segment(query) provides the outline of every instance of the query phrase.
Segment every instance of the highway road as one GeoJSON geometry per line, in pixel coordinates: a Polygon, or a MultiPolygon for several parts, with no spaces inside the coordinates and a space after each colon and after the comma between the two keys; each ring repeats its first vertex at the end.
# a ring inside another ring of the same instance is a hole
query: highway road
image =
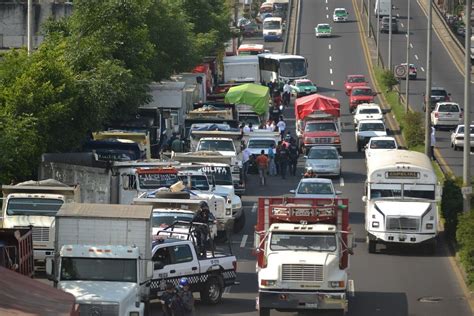
{"type": "MultiPolygon", "coordinates": [[[[426,90],[426,64],[427,17],[419,1],[413,0],[411,4],[410,43],[410,62],[418,66],[418,80],[410,80],[410,104],[412,108],[422,112],[423,94],[426,90]]],[[[444,87],[451,95],[451,99],[464,107],[464,77],[455,65],[437,34],[433,30],[432,35],[432,87],[444,87]]],[[[399,18],[399,34],[392,34],[392,64],[397,65],[406,61],[406,53],[408,1],[394,0],[392,2],[395,7],[392,14],[399,18]]],[[[445,161],[457,176],[462,176],[463,156],[462,151],[456,152],[450,147],[450,131],[442,130],[436,132],[436,146],[445,161]]],[[[380,34],[380,49],[383,61],[388,63],[388,34],[380,34]]],[[[377,28],[377,20],[374,15],[375,0],[371,0],[371,22],[375,33],[377,28]]],[[[405,83],[402,79],[401,92],[405,93],[405,83]]],[[[471,168],[474,168],[474,159],[471,159],[471,168]]],[[[471,100],[473,100],[474,92],[471,91],[471,100]]],[[[369,0],[364,0],[367,6],[369,0]]],[[[471,118],[474,112],[471,108],[471,118]]]]}
{"type": "MultiPolygon", "coordinates": [[[[347,99],[343,91],[343,81],[346,74],[360,73],[368,75],[367,67],[352,3],[342,0],[306,0],[302,0],[300,26],[298,31],[300,38],[297,53],[307,57],[309,65],[309,76],[318,86],[322,94],[337,97],[341,102],[343,127],[343,175],[341,179],[334,179],[337,189],[342,191],[344,196],[350,198],[350,214],[352,230],[356,233],[357,248],[351,259],[350,277],[355,283],[355,292],[349,303],[349,315],[367,316],[386,315],[391,316],[454,315],[465,316],[472,315],[451,265],[444,244],[441,242],[435,256],[420,255],[420,249],[394,249],[386,250],[381,247],[379,254],[368,254],[365,238],[363,205],[361,199],[365,177],[363,154],[357,153],[354,140],[354,133],[348,109],[347,99]],[[317,23],[328,22],[335,7],[345,7],[350,11],[351,22],[333,25],[335,36],[329,39],[315,39],[314,28],[317,23]]],[[[257,294],[257,277],[255,273],[255,259],[252,254],[253,242],[253,229],[256,214],[255,203],[258,197],[264,195],[283,195],[296,186],[300,177],[290,177],[284,181],[277,177],[271,179],[267,187],[260,187],[257,183],[255,175],[250,175],[247,193],[243,198],[247,221],[243,231],[232,236],[232,247],[238,258],[238,276],[241,284],[233,287],[225,293],[222,303],[216,306],[204,306],[197,303],[196,315],[257,315],[255,308],[255,298],[257,294]]],[[[290,126],[294,126],[293,108],[289,108],[284,112],[290,126]]],[[[272,310],[272,315],[296,315],[296,313],[280,313],[272,310]]]]}

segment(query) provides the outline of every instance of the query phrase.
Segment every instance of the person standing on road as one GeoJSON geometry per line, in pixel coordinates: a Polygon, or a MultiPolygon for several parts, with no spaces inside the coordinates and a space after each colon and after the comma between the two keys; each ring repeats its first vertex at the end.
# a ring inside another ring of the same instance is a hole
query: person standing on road
{"type": "Polygon", "coordinates": [[[183,316],[193,316],[195,311],[194,308],[194,298],[192,293],[190,290],[190,284],[188,278],[184,277],[182,278],[181,278],[179,282],[180,290],[178,294],[181,298],[183,305],[183,316]]]}
{"type": "Polygon", "coordinates": [[[291,87],[289,83],[289,81],[286,81],[284,86],[283,87],[283,102],[284,106],[288,106],[290,102],[291,91],[291,87]]]}
{"type": "Polygon", "coordinates": [[[279,120],[277,124],[277,126],[281,136],[281,140],[283,140],[284,134],[285,136],[286,124],[283,119],[283,116],[280,116],[279,120]]]}
{"type": "Polygon", "coordinates": [[[290,141],[290,145],[288,149],[289,155],[289,167],[290,173],[292,176],[296,176],[297,161],[299,156],[299,153],[298,148],[294,139],[291,139],[290,141]]]}
{"type": "Polygon", "coordinates": [[[206,201],[201,201],[199,207],[200,205],[200,210],[195,214],[192,220],[192,223],[198,223],[195,229],[196,241],[200,256],[205,258],[206,254],[206,243],[208,238],[209,232],[209,222],[215,220],[214,215],[210,211],[209,206],[206,201]]]}
{"type": "Polygon", "coordinates": [[[436,131],[434,127],[432,125],[431,130],[430,140],[431,146],[431,150],[430,155],[431,153],[431,159],[434,160],[436,159],[434,154],[434,150],[436,143],[436,138],[435,131],[436,131]]]}
{"type": "Polygon", "coordinates": [[[245,182],[247,180],[247,176],[250,162],[250,157],[252,154],[249,148],[247,147],[246,146],[242,153],[243,173],[243,177],[245,182]]]}
{"type": "Polygon", "coordinates": [[[262,186],[266,184],[265,177],[266,172],[268,168],[268,158],[265,154],[265,150],[261,150],[261,154],[256,158],[256,162],[258,169],[260,181],[260,183],[262,186]]]}
{"type": "Polygon", "coordinates": [[[286,179],[286,174],[288,166],[289,160],[289,152],[285,144],[282,144],[281,146],[279,158],[280,166],[280,173],[282,177],[282,179],[286,179]]]}
{"type": "Polygon", "coordinates": [[[171,308],[172,302],[176,294],[174,285],[171,283],[166,283],[165,291],[160,297],[160,302],[162,306],[163,315],[166,316],[173,316],[173,312],[171,308]]]}
{"type": "Polygon", "coordinates": [[[275,149],[275,144],[271,144],[269,148],[267,153],[269,160],[269,175],[271,176],[275,176],[277,173],[275,161],[275,154],[274,147],[275,149]]]}

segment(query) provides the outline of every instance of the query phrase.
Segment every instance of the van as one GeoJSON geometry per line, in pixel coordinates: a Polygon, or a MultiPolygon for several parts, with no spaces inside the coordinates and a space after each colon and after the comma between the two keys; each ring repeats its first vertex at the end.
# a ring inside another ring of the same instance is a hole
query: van
{"type": "MultiPolygon", "coordinates": [[[[382,18],[380,28],[380,32],[383,33],[389,33],[390,29],[390,22],[389,24],[390,17],[386,16],[382,18]]],[[[398,20],[396,17],[392,17],[392,33],[398,33],[398,20]]]]}
{"type": "Polygon", "coordinates": [[[374,15],[379,17],[389,16],[390,14],[390,8],[391,0],[376,0],[375,8],[374,11],[374,15]]]}
{"type": "Polygon", "coordinates": [[[263,38],[265,42],[268,41],[280,41],[283,39],[283,35],[282,18],[280,17],[267,17],[263,22],[263,38]]]}

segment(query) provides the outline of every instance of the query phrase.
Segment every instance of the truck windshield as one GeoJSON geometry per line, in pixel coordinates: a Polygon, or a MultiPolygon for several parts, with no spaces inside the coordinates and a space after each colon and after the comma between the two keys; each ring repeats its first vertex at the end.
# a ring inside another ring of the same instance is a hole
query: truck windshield
{"type": "Polygon", "coordinates": [[[62,200],[56,199],[27,198],[12,198],[8,200],[7,211],[7,215],[16,215],[39,216],[55,216],[59,209],[64,203],[62,200]]]}
{"type": "Polygon", "coordinates": [[[281,25],[279,21],[264,21],[263,28],[263,29],[270,30],[277,30],[281,28],[281,25]]]}
{"type": "Polygon", "coordinates": [[[401,197],[402,189],[400,184],[372,184],[370,188],[370,195],[371,199],[382,198],[397,198],[401,197]]]}
{"type": "Polygon", "coordinates": [[[191,222],[194,216],[193,214],[189,213],[181,213],[175,212],[177,213],[167,212],[154,212],[153,215],[152,222],[152,226],[155,227],[166,227],[178,221],[191,222]]]}
{"type": "Polygon", "coordinates": [[[202,173],[203,172],[211,178],[214,177],[215,183],[217,185],[233,185],[232,174],[230,168],[231,167],[217,166],[206,166],[201,169],[202,173]]]}
{"type": "Polygon", "coordinates": [[[361,109],[359,112],[359,114],[380,114],[380,109],[376,108],[367,108],[365,109],[361,109]]]}
{"type": "Polygon", "coordinates": [[[124,282],[137,282],[137,263],[135,259],[119,259],[89,258],[63,257],[61,263],[61,281],[101,281],[124,282]]]}
{"type": "Polygon", "coordinates": [[[352,91],[352,95],[355,96],[372,96],[373,94],[371,89],[353,89],[352,91]]]}
{"type": "Polygon", "coordinates": [[[370,143],[370,149],[395,149],[396,147],[395,141],[391,140],[372,140],[370,143]]]}
{"type": "Polygon", "coordinates": [[[385,131],[385,127],[383,123],[365,123],[360,125],[359,131],[385,131]]]}
{"type": "Polygon", "coordinates": [[[268,149],[271,145],[276,145],[275,142],[275,140],[271,139],[266,140],[264,139],[250,139],[248,143],[248,148],[268,149]]]}
{"type": "Polygon", "coordinates": [[[325,123],[310,123],[306,124],[305,131],[306,132],[326,131],[337,131],[337,129],[334,123],[332,122],[329,122],[325,123]]]}
{"type": "Polygon", "coordinates": [[[141,173],[137,175],[140,189],[156,189],[164,187],[169,187],[179,181],[177,174],[173,173],[141,173]]]}
{"type": "Polygon", "coordinates": [[[235,153],[235,148],[232,141],[214,140],[202,140],[201,142],[200,140],[197,150],[200,151],[234,151],[235,153]]]}
{"type": "MultiPolygon", "coordinates": [[[[190,175],[191,181],[191,189],[204,191],[208,191],[209,189],[209,185],[207,177],[203,175],[192,175],[191,177],[190,175]]],[[[188,176],[184,175],[180,175],[178,176],[179,180],[183,181],[183,183],[186,187],[188,184],[188,176]]]]}
{"type": "Polygon", "coordinates": [[[276,232],[272,233],[270,243],[270,249],[274,251],[292,251],[296,250],[307,251],[328,251],[332,252],[337,250],[336,236],[333,234],[304,234],[300,233],[276,232]]]}

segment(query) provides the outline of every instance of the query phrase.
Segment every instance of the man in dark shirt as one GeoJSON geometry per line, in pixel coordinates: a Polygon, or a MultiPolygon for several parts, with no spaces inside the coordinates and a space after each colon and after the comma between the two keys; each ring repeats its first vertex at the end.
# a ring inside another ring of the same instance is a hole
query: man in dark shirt
{"type": "Polygon", "coordinates": [[[214,215],[210,212],[208,204],[203,201],[200,204],[200,209],[194,216],[192,222],[198,224],[195,229],[196,241],[199,252],[201,256],[205,256],[206,252],[206,241],[209,234],[209,222],[215,220],[214,215]]]}

